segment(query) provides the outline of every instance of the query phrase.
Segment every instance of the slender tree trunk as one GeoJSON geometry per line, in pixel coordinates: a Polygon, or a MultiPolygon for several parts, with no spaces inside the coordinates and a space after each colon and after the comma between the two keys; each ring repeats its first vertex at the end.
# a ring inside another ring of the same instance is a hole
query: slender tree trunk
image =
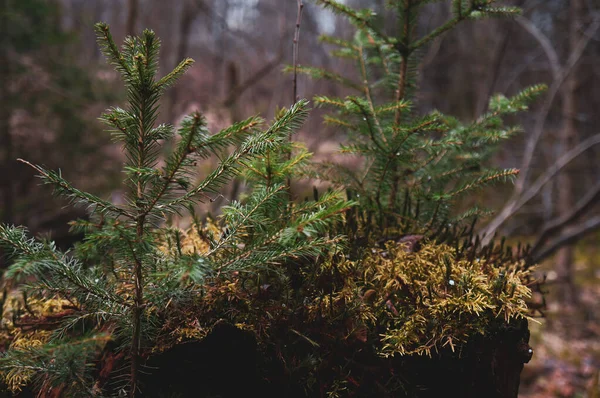
{"type": "MultiPolygon", "coordinates": [[[[227,90],[230,94],[235,92],[233,91],[239,89],[240,82],[239,75],[239,70],[235,62],[231,61],[227,63],[226,73],[226,77],[225,82],[227,85],[227,90]]],[[[235,97],[232,101],[228,101],[225,105],[228,109],[231,122],[233,123],[241,120],[241,114],[238,102],[235,97]]]]}
{"type": "MultiPolygon", "coordinates": [[[[189,39],[192,24],[196,17],[198,12],[198,5],[193,1],[186,1],[183,6],[181,19],[179,29],[179,40],[177,48],[175,63],[176,65],[182,60],[189,55],[189,45],[190,37],[189,39]]],[[[169,122],[175,122],[176,117],[177,103],[179,95],[179,86],[176,85],[170,89],[168,115],[169,122]]]]}
{"type": "Polygon", "coordinates": [[[225,80],[224,69],[226,56],[227,34],[227,27],[225,24],[228,18],[230,6],[228,0],[221,0],[214,2],[214,10],[222,16],[222,21],[215,20],[214,24],[215,28],[213,35],[215,42],[215,56],[213,62],[213,82],[212,93],[218,97],[223,97],[226,87],[221,83],[225,80]],[[216,7],[217,2],[220,7],[216,7]]]}
{"type": "MultiPolygon", "coordinates": [[[[133,251],[134,261],[133,277],[134,281],[134,288],[133,325],[131,349],[130,383],[131,385],[130,397],[134,398],[138,396],[139,383],[138,374],[140,366],[141,340],[142,319],[145,305],[144,300],[144,294],[143,267],[142,258],[133,251]]],[[[136,186],[136,205],[138,213],[136,219],[136,236],[135,247],[142,247],[142,243],[145,231],[144,229],[146,214],[142,204],[144,199],[144,182],[138,180],[136,186]]],[[[138,152],[137,167],[141,169],[144,165],[144,161],[147,149],[145,145],[145,135],[146,133],[144,123],[145,115],[142,110],[139,117],[138,152]]],[[[139,109],[145,109],[145,99],[139,109]]]]}
{"type": "MultiPolygon", "coordinates": [[[[134,398],[138,396],[139,384],[138,374],[140,365],[141,337],[142,320],[144,305],[142,263],[140,259],[136,257],[134,265],[134,284],[135,294],[133,312],[133,326],[131,352],[130,381],[131,386],[130,397],[134,398]]],[[[145,217],[140,215],[137,220],[136,243],[138,246],[143,238],[145,217]]],[[[140,191],[138,184],[138,194],[140,191]]],[[[137,196],[140,198],[141,194],[137,196]]]]}
{"type": "Polygon", "coordinates": [[[11,71],[10,65],[8,36],[5,30],[8,25],[6,19],[9,11],[8,9],[9,5],[7,0],[0,0],[0,152],[1,156],[0,161],[1,172],[0,181],[0,189],[2,192],[2,201],[1,222],[8,224],[14,223],[14,197],[13,176],[12,169],[14,165],[14,150],[12,136],[10,127],[11,109],[11,101],[9,88],[11,71]]]}
{"type": "MultiPolygon", "coordinates": [[[[578,83],[578,67],[575,66],[566,80],[563,88],[562,105],[563,127],[559,137],[560,147],[563,153],[573,148],[576,144],[578,136],[576,122],[577,105],[575,93],[578,83]]],[[[570,245],[562,248],[557,252],[555,264],[559,282],[558,294],[561,301],[566,304],[575,305],[577,301],[577,293],[574,281],[574,247],[570,245]]],[[[573,168],[568,168],[558,176],[558,195],[557,208],[560,216],[569,212],[575,204],[574,190],[575,186],[573,168]]],[[[569,52],[574,51],[580,38],[579,27],[583,13],[583,0],[571,0],[569,22],[569,52]]]]}
{"type": "Polygon", "coordinates": [[[136,25],[138,17],[139,0],[128,0],[128,12],[126,30],[126,34],[130,36],[134,36],[136,32],[136,25]]]}

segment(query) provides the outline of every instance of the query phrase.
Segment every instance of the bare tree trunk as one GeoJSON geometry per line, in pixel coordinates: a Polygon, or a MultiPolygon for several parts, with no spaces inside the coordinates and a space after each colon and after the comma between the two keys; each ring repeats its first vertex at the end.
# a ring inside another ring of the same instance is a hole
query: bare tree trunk
{"type": "MultiPolygon", "coordinates": [[[[192,24],[198,14],[199,6],[195,1],[189,1],[189,0],[184,3],[182,10],[182,14],[179,29],[179,41],[177,47],[175,62],[176,65],[182,60],[189,55],[189,38],[192,24]]],[[[169,122],[175,122],[176,117],[177,103],[179,95],[179,86],[176,85],[170,89],[169,102],[169,106],[167,114],[169,122]]]]}
{"type": "Polygon", "coordinates": [[[240,97],[231,97],[231,95],[235,95],[240,86],[239,79],[239,71],[237,66],[235,62],[231,61],[227,63],[226,73],[227,73],[225,81],[227,85],[227,89],[230,95],[231,100],[223,102],[228,109],[231,122],[236,122],[241,120],[241,115],[238,103],[237,103],[236,99],[240,97]]]}
{"type": "Polygon", "coordinates": [[[9,224],[13,223],[14,202],[13,173],[10,167],[14,165],[13,143],[10,128],[11,106],[10,91],[8,85],[10,82],[10,71],[9,46],[6,29],[7,25],[6,17],[9,13],[7,0],[0,0],[0,109],[0,144],[1,152],[0,165],[1,169],[0,184],[0,189],[2,192],[2,201],[1,222],[9,224]]]}
{"type": "Polygon", "coordinates": [[[227,25],[226,25],[230,8],[228,0],[221,0],[218,2],[219,6],[214,8],[217,14],[220,14],[223,20],[214,22],[215,29],[213,35],[215,42],[215,56],[213,62],[213,86],[211,92],[218,97],[223,97],[225,88],[222,83],[226,77],[224,74],[226,53],[227,37],[227,25]]]}
{"type": "MultiPolygon", "coordinates": [[[[575,146],[578,138],[577,129],[575,118],[577,110],[577,105],[575,93],[578,84],[577,71],[579,67],[575,66],[566,80],[563,88],[562,105],[563,127],[559,137],[561,152],[566,152],[575,146]]],[[[574,305],[577,303],[577,293],[574,281],[574,249],[571,244],[562,248],[557,252],[555,265],[559,282],[558,295],[561,302],[574,305]]],[[[574,189],[574,174],[572,168],[568,168],[558,176],[558,196],[557,209],[560,216],[569,213],[575,204],[574,189]]],[[[569,29],[569,53],[573,51],[580,39],[579,31],[583,9],[583,0],[571,0],[570,6],[569,29]]]]}
{"type": "Polygon", "coordinates": [[[126,34],[133,37],[136,33],[136,25],[138,17],[139,0],[128,0],[128,13],[126,29],[126,34]]]}
{"type": "MultiPolygon", "coordinates": [[[[227,63],[225,79],[225,83],[230,94],[223,104],[227,110],[231,122],[234,123],[241,120],[241,114],[240,107],[237,100],[241,94],[239,79],[239,69],[235,62],[231,61],[227,63]]],[[[238,195],[240,187],[240,182],[239,178],[233,178],[231,185],[231,192],[228,198],[230,200],[236,199],[238,195]]],[[[223,204],[224,198],[221,194],[212,202],[211,211],[214,214],[218,214],[223,204]]]]}

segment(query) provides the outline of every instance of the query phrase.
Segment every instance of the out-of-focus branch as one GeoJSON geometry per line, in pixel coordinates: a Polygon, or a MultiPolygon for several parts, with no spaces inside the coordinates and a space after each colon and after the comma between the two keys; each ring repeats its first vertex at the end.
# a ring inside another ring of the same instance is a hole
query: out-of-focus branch
{"type": "Polygon", "coordinates": [[[600,216],[595,216],[584,221],[577,226],[572,228],[569,232],[559,237],[546,246],[546,248],[538,253],[534,253],[532,256],[533,262],[539,262],[551,255],[563,246],[570,244],[576,241],[580,238],[599,229],[600,229],[600,216]]]}
{"type": "Polygon", "coordinates": [[[547,241],[550,236],[585,213],[589,209],[597,203],[600,199],[600,180],[579,200],[571,211],[547,223],[544,227],[537,240],[532,247],[532,252],[535,256],[536,252],[540,251],[543,246],[547,241]]]}
{"type": "Polygon", "coordinates": [[[267,63],[247,79],[232,88],[223,103],[224,106],[228,107],[232,105],[246,90],[256,84],[262,79],[266,76],[275,68],[280,65],[283,58],[283,53],[280,52],[275,58],[267,63]]]}
{"type": "Polygon", "coordinates": [[[549,62],[554,81],[559,78],[561,67],[558,55],[547,36],[534,25],[531,21],[526,18],[518,15],[515,19],[517,23],[533,36],[540,45],[544,52],[549,62]]]}
{"type": "Polygon", "coordinates": [[[523,206],[536,196],[545,185],[550,181],[564,168],[571,162],[587,150],[596,145],[600,144],[600,134],[597,134],[585,140],[569,151],[561,156],[554,164],[541,175],[536,180],[527,190],[519,195],[514,195],[506,204],[500,213],[494,219],[486,229],[485,236],[481,239],[484,245],[489,243],[498,227],[511,217],[515,215],[523,206]]]}

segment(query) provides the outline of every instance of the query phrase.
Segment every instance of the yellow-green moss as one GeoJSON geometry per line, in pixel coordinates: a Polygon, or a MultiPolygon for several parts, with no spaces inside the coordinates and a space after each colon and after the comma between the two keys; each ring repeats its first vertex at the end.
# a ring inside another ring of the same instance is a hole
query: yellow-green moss
{"type": "MultiPolygon", "coordinates": [[[[527,301],[533,293],[527,284],[531,279],[532,270],[520,262],[493,264],[484,259],[459,257],[452,246],[423,241],[419,250],[414,252],[402,243],[388,242],[385,249],[370,248],[362,259],[351,261],[337,255],[322,264],[318,272],[325,274],[334,271],[343,281],[343,285],[329,294],[317,294],[305,297],[304,301],[310,322],[325,317],[331,322],[337,322],[343,317],[346,329],[343,334],[344,339],[354,337],[364,341],[377,337],[380,355],[387,356],[397,354],[424,354],[431,355],[432,351],[448,346],[453,350],[475,334],[485,335],[497,325],[528,317],[527,301]],[[379,336],[373,336],[372,330],[381,330],[385,331],[379,336]]],[[[246,303],[249,312],[258,307],[251,304],[252,298],[240,292],[237,282],[232,281],[208,292],[204,299],[206,307],[214,309],[240,299],[246,303]],[[230,298],[216,298],[224,294],[230,298]]],[[[182,245],[186,248],[191,242],[201,239],[191,230],[182,235],[182,245]]],[[[260,323],[263,314],[244,314],[243,320],[255,320],[260,323]]],[[[245,323],[245,329],[252,329],[249,323],[245,323]]],[[[312,290],[306,287],[307,294],[312,290]]]]}
{"type": "Polygon", "coordinates": [[[406,354],[431,354],[431,350],[449,345],[454,351],[455,345],[465,342],[472,334],[485,334],[497,318],[509,323],[512,319],[527,317],[528,311],[526,300],[531,297],[532,292],[525,284],[531,270],[525,270],[520,262],[508,264],[489,264],[483,259],[475,259],[457,258],[455,249],[446,245],[427,243],[417,252],[409,252],[404,245],[390,242],[384,250],[375,250],[362,261],[364,272],[364,288],[372,289],[376,296],[371,307],[378,318],[387,317],[388,327],[382,338],[381,355],[406,354]]]}
{"type": "Polygon", "coordinates": [[[411,252],[403,243],[389,242],[384,249],[372,249],[359,261],[333,261],[328,265],[344,276],[345,286],[333,294],[313,300],[308,306],[311,314],[315,317],[325,314],[344,314],[352,319],[346,332],[347,337],[353,335],[364,340],[365,330],[385,330],[380,336],[379,353],[384,356],[414,354],[424,354],[431,355],[432,351],[448,346],[453,350],[473,335],[489,333],[495,325],[510,322],[515,319],[527,318],[529,313],[526,302],[533,294],[527,284],[531,276],[531,269],[526,270],[522,263],[491,264],[483,259],[458,258],[455,249],[447,245],[425,242],[417,252],[411,252]]]}

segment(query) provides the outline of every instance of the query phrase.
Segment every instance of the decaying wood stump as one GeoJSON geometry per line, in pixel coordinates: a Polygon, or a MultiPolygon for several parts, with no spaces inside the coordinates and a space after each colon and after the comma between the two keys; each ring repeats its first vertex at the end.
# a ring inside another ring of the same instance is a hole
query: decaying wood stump
{"type": "MultiPolygon", "coordinates": [[[[422,356],[408,356],[385,359],[364,352],[354,357],[370,363],[366,367],[373,374],[371,381],[349,397],[408,397],[427,398],[451,396],[465,398],[517,398],[521,371],[534,353],[528,344],[529,332],[526,319],[503,327],[487,336],[474,336],[470,342],[454,352],[446,350],[432,357],[422,356]],[[404,381],[404,393],[387,393],[372,380],[377,380],[377,372],[387,372],[391,369],[404,381]]],[[[240,330],[228,323],[220,322],[204,340],[179,345],[150,359],[147,368],[149,374],[144,377],[144,389],[146,397],[165,397],[169,394],[185,397],[233,397],[246,396],[277,397],[315,397],[320,395],[307,395],[302,385],[295,385],[283,369],[281,362],[278,358],[263,358],[259,353],[256,341],[251,333],[240,330]]],[[[353,378],[353,382],[362,382],[353,378]]]]}

